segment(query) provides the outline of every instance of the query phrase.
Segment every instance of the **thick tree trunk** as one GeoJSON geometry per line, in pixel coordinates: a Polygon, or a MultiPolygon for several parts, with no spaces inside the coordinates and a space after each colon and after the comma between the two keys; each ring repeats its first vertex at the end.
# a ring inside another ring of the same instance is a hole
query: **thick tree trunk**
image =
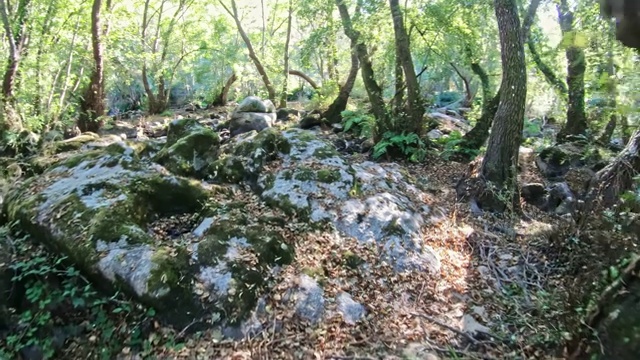
{"type": "Polygon", "coordinates": [[[345,35],[355,44],[355,51],[360,62],[362,79],[371,105],[371,110],[376,120],[376,129],[374,137],[374,141],[378,141],[386,131],[394,130],[389,117],[383,97],[382,90],[375,79],[373,67],[366,44],[361,39],[360,33],[354,29],[351,20],[347,7],[343,0],[335,0],[340,14],[344,29],[345,35]]]}
{"type": "Polygon", "coordinates": [[[596,186],[592,190],[589,199],[596,200],[598,204],[605,207],[609,207],[620,201],[620,195],[630,189],[634,186],[634,179],[640,172],[640,130],[637,130],[633,135],[628,143],[622,152],[618,154],[616,158],[596,174],[595,181],[596,186]]]}
{"type": "Polygon", "coordinates": [[[407,108],[409,117],[409,121],[405,125],[406,130],[417,134],[421,134],[423,125],[424,107],[420,94],[420,89],[411,54],[410,41],[404,25],[403,17],[398,0],[389,0],[393,20],[396,45],[396,52],[403,69],[407,90],[407,108]]]}
{"type": "MultiPolygon", "coordinates": [[[[564,127],[557,136],[558,141],[564,140],[571,136],[575,136],[584,135],[588,128],[585,110],[585,103],[584,76],[586,68],[585,56],[583,50],[572,42],[566,49],[566,56],[568,64],[567,71],[568,102],[567,117],[567,121],[564,127]]],[[[558,9],[558,16],[562,32],[566,36],[572,36],[573,30],[573,14],[570,10],[566,0],[561,0],[558,9]]]]}
{"type": "Polygon", "coordinates": [[[317,89],[319,87],[317,83],[307,75],[301,71],[297,70],[291,70],[291,68],[288,72],[290,76],[291,75],[297,76],[305,80],[313,89],[317,89]]]}
{"type": "Polygon", "coordinates": [[[341,113],[345,110],[352,90],[356,80],[359,68],[359,63],[358,58],[355,52],[355,44],[352,40],[351,65],[349,73],[345,82],[340,88],[339,94],[336,98],[324,113],[322,113],[321,117],[326,119],[327,122],[332,123],[338,123],[342,120],[341,113]]]}
{"type": "Polygon", "coordinates": [[[80,113],[78,121],[78,126],[81,131],[86,131],[97,132],[103,125],[99,118],[103,116],[105,111],[104,98],[103,65],[103,53],[101,39],[102,31],[100,19],[100,15],[102,6],[102,0],[93,0],[91,24],[94,69],[90,78],[90,82],[84,93],[80,106],[80,113]]]}
{"type": "Polygon", "coordinates": [[[235,0],[231,0],[231,10],[224,4],[223,0],[219,0],[219,2],[223,7],[232,17],[237,27],[238,31],[246,46],[250,57],[262,79],[267,90],[269,99],[275,103],[276,99],[276,91],[264,67],[255,52],[250,39],[244,30],[240,21],[235,0]]]}
{"type": "Polygon", "coordinates": [[[284,69],[283,73],[284,77],[282,91],[280,99],[279,107],[284,108],[287,106],[287,93],[289,70],[289,47],[291,35],[292,19],[292,10],[293,12],[292,4],[292,0],[289,0],[289,4],[287,24],[287,32],[285,44],[284,55],[284,69]]]}
{"type": "Polygon", "coordinates": [[[479,205],[486,210],[502,212],[509,209],[518,211],[520,202],[517,180],[518,154],[522,134],[527,87],[526,65],[517,7],[515,0],[494,0],[496,17],[500,36],[503,77],[501,89],[509,89],[509,91],[501,91],[500,101],[492,127],[487,150],[482,163],[480,177],[483,192],[476,195],[479,205]]]}
{"type": "Polygon", "coordinates": [[[395,81],[395,93],[393,101],[394,113],[397,114],[405,110],[404,107],[404,93],[405,89],[403,69],[401,63],[398,47],[396,45],[395,54],[395,71],[394,75],[395,81]]]}
{"type": "Polygon", "coordinates": [[[213,102],[212,105],[217,106],[225,106],[228,100],[228,94],[230,90],[232,85],[237,81],[237,77],[235,73],[235,71],[227,80],[220,93],[213,102]]]}

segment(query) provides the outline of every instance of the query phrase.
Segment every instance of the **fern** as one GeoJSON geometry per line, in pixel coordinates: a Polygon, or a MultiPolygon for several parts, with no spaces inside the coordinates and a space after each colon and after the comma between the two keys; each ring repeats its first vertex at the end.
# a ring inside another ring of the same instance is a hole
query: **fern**
{"type": "Polygon", "coordinates": [[[343,120],[344,131],[347,132],[351,130],[355,133],[360,137],[368,138],[372,136],[375,123],[375,118],[370,115],[363,112],[359,110],[357,111],[346,110],[341,113],[343,120]]]}
{"type": "Polygon", "coordinates": [[[412,162],[418,162],[423,160],[426,155],[425,145],[418,135],[414,133],[405,133],[385,132],[381,140],[373,147],[373,155],[374,159],[378,159],[383,155],[388,153],[391,148],[396,148],[412,162]]]}

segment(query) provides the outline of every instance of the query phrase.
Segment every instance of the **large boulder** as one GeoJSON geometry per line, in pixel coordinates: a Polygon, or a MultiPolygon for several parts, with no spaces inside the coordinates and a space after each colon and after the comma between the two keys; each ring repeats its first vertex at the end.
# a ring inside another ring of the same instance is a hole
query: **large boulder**
{"type": "Polygon", "coordinates": [[[572,143],[563,143],[548,147],[542,150],[537,157],[535,161],[538,168],[545,177],[550,178],[558,178],[563,176],[572,168],[586,166],[594,166],[602,160],[602,156],[598,149],[592,151],[584,145],[577,143],[572,143]]]}
{"type": "Polygon", "coordinates": [[[208,175],[207,169],[210,162],[217,157],[218,147],[220,143],[220,136],[212,130],[199,124],[195,119],[182,119],[180,120],[175,120],[169,125],[167,138],[167,142],[160,152],[155,155],[154,160],[174,173],[179,175],[203,178],[208,175]]]}
{"type": "Polygon", "coordinates": [[[232,137],[255,130],[256,131],[260,131],[268,127],[272,127],[277,118],[275,106],[273,104],[270,100],[261,100],[260,98],[253,96],[249,96],[240,103],[232,113],[229,123],[229,129],[232,137]]]}

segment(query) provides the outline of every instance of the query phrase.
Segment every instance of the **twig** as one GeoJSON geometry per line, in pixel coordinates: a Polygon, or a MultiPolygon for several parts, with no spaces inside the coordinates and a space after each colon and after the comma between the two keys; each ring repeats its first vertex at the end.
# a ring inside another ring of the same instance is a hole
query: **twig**
{"type": "Polygon", "coordinates": [[[182,339],[185,335],[188,329],[194,325],[200,322],[202,322],[202,318],[198,319],[195,319],[181,330],[176,336],[176,339],[182,339]]]}
{"type": "Polygon", "coordinates": [[[456,328],[446,324],[436,319],[425,314],[417,313],[411,313],[411,315],[423,318],[429,321],[438,325],[454,332],[466,338],[474,344],[474,345],[479,343],[479,341],[472,336],[456,328]]]}

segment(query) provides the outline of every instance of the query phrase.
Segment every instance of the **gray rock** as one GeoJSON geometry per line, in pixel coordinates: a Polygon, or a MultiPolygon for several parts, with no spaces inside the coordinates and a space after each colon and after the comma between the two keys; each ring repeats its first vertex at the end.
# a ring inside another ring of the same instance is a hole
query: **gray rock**
{"type": "Polygon", "coordinates": [[[245,112],[237,112],[232,115],[229,124],[229,128],[232,137],[235,136],[252,131],[261,131],[266,128],[272,127],[275,121],[276,115],[273,113],[245,112]]]}
{"type": "Polygon", "coordinates": [[[239,103],[234,112],[237,113],[241,113],[245,112],[252,113],[276,113],[275,107],[270,100],[263,100],[258,97],[254,96],[249,96],[239,103]]]}
{"type": "Polygon", "coordinates": [[[363,305],[353,300],[351,296],[347,293],[343,292],[338,295],[336,299],[338,312],[342,314],[344,321],[348,324],[353,325],[358,321],[365,316],[365,309],[363,305]]]}
{"type": "Polygon", "coordinates": [[[445,135],[438,129],[433,129],[427,133],[427,137],[430,139],[434,140],[439,139],[445,135]]]}
{"type": "Polygon", "coordinates": [[[293,297],[295,300],[295,313],[299,316],[313,323],[316,323],[321,320],[324,313],[324,306],[325,302],[323,290],[313,278],[303,274],[299,277],[297,288],[293,297]]]}
{"type": "Polygon", "coordinates": [[[311,114],[302,118],[299,123],[299,127],[302,129],[309,129],[322,124],[322,120],[321,119],[320,114],[311,114]]]}
{"type": "Polygon", "coordinates": [[[546,202],[546,198],[547,192],[546,188],[543,184],[537,183],[531,183],[521,186],[521,195],[527,203],[538,207],[542,207],[546,202]]]}

